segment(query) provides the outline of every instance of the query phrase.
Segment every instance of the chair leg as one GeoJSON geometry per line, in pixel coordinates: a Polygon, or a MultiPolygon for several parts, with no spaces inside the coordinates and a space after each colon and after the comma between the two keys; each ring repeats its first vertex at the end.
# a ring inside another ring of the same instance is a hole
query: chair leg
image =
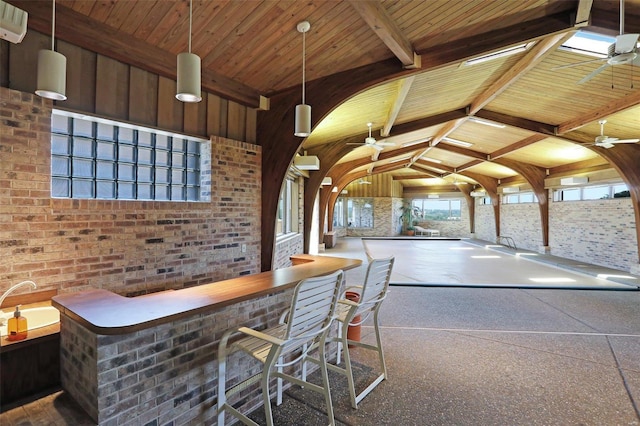
{"type": "Polygon", "coordinates": [[[355,381],[354,381],[349,350],[348,345],[348,333],[347,333],[349,324],[346,320],[340,328],[341,334],[340,344],[341,344],[344,353],[345,367],[345,373],[347,377],[348,384],[352,408],[357,409],[357,405],[355,389],[355,381]]]}
{"type": "Polygon", "coordinates": [[[325,402],[327,409],[327,414],[329,421],[329,426],[335,426],[335,422],[332,403],[330,389],[327,366],[326,362],[325,345],[325,341],[326,340],[322,339],[319,347],[320,367],[323,383],[324,390],[325,402]]]}
{"type": "Polygon", "coordinates": [[[342,341],[342,337],[343,333],[342,330],[342,326],[340,325],[337,332],[338,333],[337,342],[337,350],[336,361],[336,365],[339,365],[341,361],[341,357],[342,347],[343,346],[342,341]]]}
{"type": "Polygon", "coordinates": [[[383,349],[382,344],[381,335],[379,327],[378,317],[379,309],[376,309],[374,313],[374,327],[376,338],[377,344],[377,348],[378,356],[381,368],[383,380],[387,378],[387,372],[383,349]]]}
{"type": "Polygon", "coordinates": [[[218,426],[224,426],[225,422],[226,389],[226,369],[227,347],[227,343],[230,336],[230,333],[225,333],[220,341],[218,353],[218,402],[217,406],[218,420],[218,426]]]}
{"type": "Polygon", "coordinates": [[[283,380],[281,375],[283,372],[283,366],[282,368],[283,358],[279,356],[278,361],[278,365],[277,369],[278,373],[280,373],[277,378],[277,386],[276,405],[278,406],[282,404],[283,384],[283,380]]]}

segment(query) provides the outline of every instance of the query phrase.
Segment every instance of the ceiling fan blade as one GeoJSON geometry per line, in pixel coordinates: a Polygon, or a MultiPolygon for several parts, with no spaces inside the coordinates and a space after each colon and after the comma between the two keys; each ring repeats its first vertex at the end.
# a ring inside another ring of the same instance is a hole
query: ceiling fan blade
{"type": "Polygon", "coordinates": [[[608,67],[611,65],[609,63],[605,63],[595,70],[593,71],[578,82],[578,84],[583,84],[589,81],[608,67]]]}
{"type": "Polygon", "coordinates": [[[559,70],[569,68],[585,64],[596,62],[600,62],[608,60],[608,58],[597,58],[599,59],[595,59],[584,61],[574,63],[555,67],[551,68],[552,71],[559,70]]]}
{"type": "Polygon", "coordinates": [[[376,145],[383,146],[396,146],[396,144],[392,142],[377,142],[376,145]]]}
{"type": "Polygon", "coordinates": [[[619,54],[632,52],[636,47],[638,39],[640,34],[624,34],[616,36],[615,49],[615,53],[619,54]]]}
{"type": "Polygon", "coordinates": [[[362,146],[368,145],[365,143],[346,143],[346,145],[362,146]]]}
{"type": "Polygon", "coordinates": [[[385,148],[384,147],[377,144],[366,144],[366,145],[371,147],[377,150],[381,151],[385,148]]]}
{"type": "Polygon", "coordinates": [[[640,139],[634,138],[636,139],[621,139],[613,141],[609,141],[609,143],[617,144],[622,143],[636,143],[640,141],[640,139]]]}

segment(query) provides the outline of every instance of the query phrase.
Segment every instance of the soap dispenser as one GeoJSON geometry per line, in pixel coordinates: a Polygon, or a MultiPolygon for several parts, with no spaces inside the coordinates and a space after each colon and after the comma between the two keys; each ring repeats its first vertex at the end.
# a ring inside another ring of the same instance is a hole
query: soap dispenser
{"type": "Polygon", "coordinates": [[[8,328],[7,326],[8,335],[7,339],[11,341],[24,340],[27,336],[27,332],[28,328],[27,323],[27,319],[22,316],[18,306],[17,305],[13,317],[8,320],[8,328]]]}

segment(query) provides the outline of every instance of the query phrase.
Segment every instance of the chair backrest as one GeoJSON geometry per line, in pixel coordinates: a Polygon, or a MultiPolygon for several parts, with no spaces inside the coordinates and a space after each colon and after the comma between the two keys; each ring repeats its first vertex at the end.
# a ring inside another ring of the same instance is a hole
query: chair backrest
{"type": "Polygon", "coordinates": [[[310,278],[300,281],[295,289],[287,323],[287,331],[284,340],[307,340],[317,337],[327,329],[333,319],[338,298],[344,274],[342,269],[332,274],[310,278]]]}
{"type": "Polygon", "coordinates": [[[360,296],[358,313],[360,312],[372,309],[378,304],[382,302],[386,296],[394,261],[394,257],[392,256],[387,258],[373,259],[369,263],[360,296]]]}

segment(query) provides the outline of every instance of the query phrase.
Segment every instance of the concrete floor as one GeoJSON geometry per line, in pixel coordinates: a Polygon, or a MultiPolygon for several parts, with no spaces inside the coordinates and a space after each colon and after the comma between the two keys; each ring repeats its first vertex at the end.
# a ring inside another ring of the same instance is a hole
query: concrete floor
{"type": "MultiPolygon", "coordinates": [[[[514,257],[508,250],[488,250],[481,244],[470,245],[482,256],[500,254],[501,258],[479,257],[467,276],[462,258],[430,255],[420,249],[404,251],[389,243],[347,238],[339,240],[337,246],[323,254],[366,259],[365,244],[371,255],[395,254],[397,259],[389,295],[382,308],[380,321],[389,377],[361,402],[357,411],[350,407],[343,377],[331,374],[335,419],[341,425],[640,425],[640,294],[635,286],[639,277],[615,278],[624,285],[597,278],[596,274],[628,275],[620,272],[546,257],[533,262],[514,257]],[[564,279],[530,286],[532,277],[564,279]],[[468,286],[464,284],[487,284],[491,286],[468,286]],[[578,289],[566,290],[568,284],[578,289]]],[[[67,424],[72,425],[90,424],[62,391],[0,415],[1,425],[67,424]]],[[[295,387],[287,391],[284,403],[273,411],[277,425],[325,425],[326,418],[321,397],[295,387]]],[[[374,365],[368,353],[354,350],[362,377],[369,373],[368,366],[374,365]]],[[[362,267],[347,272],[347,284],[355,284],[363,279],[364,271],[362,267]]],[[[372,327],[365,325],[362,330],[363,340],[371,339],[372,327]]],[[[441,255],[446,245],[436,250],[441,255]]],[[[261,410],[253,416],[260,420],[261,410]]]]}

